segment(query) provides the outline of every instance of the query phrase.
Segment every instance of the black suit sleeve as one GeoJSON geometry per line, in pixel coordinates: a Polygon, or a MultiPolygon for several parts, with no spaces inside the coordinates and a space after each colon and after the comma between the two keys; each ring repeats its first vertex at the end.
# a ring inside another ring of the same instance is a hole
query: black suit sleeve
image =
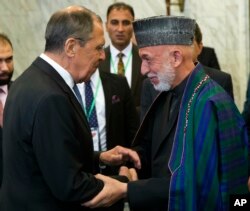
{"type": "Polygon", "coordinates": [[[165,178],[150,178],[152,179],[140,180],[133,182],[129,182],[128,185],[128,193],[127,197],[131,208],[137,210],[135,209],[146,210],[167,210],[168,205],[169,191],[169,180],[165,178]]]}
{"type": "MultiPolygon", "coordinates": [[[[55,197],[63,201],[83,202],[89,200],[101,191],[104,185],[102,181],[95,178],[92,174],[82,171],[88,165],[84,163],[84,157],[86,153],[93,157],[93,152],[87,148],[84,152],[83,142],[80,142],[78,135],[84,128],[79,126],[79,121],[77,121],[77,114],[72,108],[72,106],[64,96],[58,95],[50,95],[41,100],[36,111],[36,116],[33,128],[33,132],[32,136],[34,141],[33,146],[37,161],[43,175],[43,178],[55,197]]],[[[91,145],[85,147],[91,149],[91,145]]],[[[85,139],[84,135],[81,139],[85,139]]],[[[89,142],[86,141],[85,144],[89,142]]]]}

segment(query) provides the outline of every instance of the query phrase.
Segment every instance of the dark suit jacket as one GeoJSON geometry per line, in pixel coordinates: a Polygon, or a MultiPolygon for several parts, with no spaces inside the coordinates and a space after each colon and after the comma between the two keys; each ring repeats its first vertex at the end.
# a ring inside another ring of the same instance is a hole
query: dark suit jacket
{"type": "MultiPolygon", "coordinates": [[[[224,88],[227,93],[234,99],[233,90],[233,85],[231,75],[225,72],[212,68],[208,67],[203,65],[204,70],[207,75],[208,75],[215,81],[223,88],[224,88]]],[[[155,90],[149,79],[148,78],[143,81],[143,82],[141,98],[141,108],[140,119],[142,120],[150,106],[156,97],[159,93],[159,91],[155,90]]]]}
{"type": "Polygon", "coordinates": [[[220,70],[220,66],[215,52],[214,48],[204,46],[202,50],[202,51],[198,57],[198,61],[202,64],[206,66],[220,70]]]}
{"type": "Polygon", "coordinates": [[[113,74],[105,72],[100,72],[100,75],[103,87],[105,99],[106,119],[107,144],[107,148],[110,149],[118,145],[129,147],[131,146],[132,141],[139,126],[139,118],[131,95],[131,91],[129,88],[128,83],[125,77],[120,76],[113,74]]]}
{"type": "MultiPolygon", "coordinates": [[[[141,92],[142,82],[144,78],[141,74],[140,72],[141,70],[141,59],[139,56],[138,52],[138,48],[134,45],[133,44],[132,51],[132,78],[131,89],[133,98],[135,102],[136,107],[139,107],[140,105],[140,100],[141,92]]],[[[111,54],[110,51],[110,47],[108,46],[109,47],[105,48],[106,59],[100,64],[99,69],[100,71],[109,72],[110,72],[111,68],[110,61],[111,54]]]]}
{"type": "Polygon", "coordinates": [[[142,170],[139,174],[141,180],[128,183],[128,201],[132,209],[132,210],[163,211],[168,210],[168,197],[170,176],[168,169],[168,162],[171,151],[172,145],[171,141],[174,137],[175,130],[178,114],[178,107],[176,107],[171,118],[167,124],[168,117],[165,115],[161,115],[168,113],[166,104],[167,102],[167,92],[161,92],[155,100],[140,127],[133,143],[133,146],[139,154],[142,162],[142,170]]]}
{"type": "Polygon", "coordinates": [[[3,179],[0,200],[0,210],[38,211],[85,210],[90,210],[80,206],[80,203],[87,201],[97,194],[103,187],[103,182],[97,179],[92,175],[93,171],[95,158],[94,157],[91,133],[84,113],[74,94],[58,73],[46,62],[42,58],[37,58],[33,63],[13,84],[10,90],[5,107],[4,116],[3,141],[3,179]]]}
{"type": "MultiPolygon", "coordinates": [[[[3,168],[2,163],[3,162],[2,159],[2,127],[0,127],[0,188],[1,190],[2,178],[3,173],[2,168],[3,168]]],[[[11,81],[8,85],[8,90],[13,82],[11,81]]]]}
{"type": "MultiPolygon", "coordinates": [[[[139,126],[139,118],[131,93],[128,83],[125,77],[110,73],[106,72],[100,71],[100,76],[102,83],[104,94],[105,100],[106,122],[106,131],[107,149],[111,149],[118,145],[127,147],[131,147],[132,141],[139,126]]],[[[117,175],[118,173],[119,167],[106,166],[106,168],[102,169],[101,173],[107,175],[117,175]]],[[[106,209],[109,211],[122,211],[124,206],[123,200],[106,209]]]]}

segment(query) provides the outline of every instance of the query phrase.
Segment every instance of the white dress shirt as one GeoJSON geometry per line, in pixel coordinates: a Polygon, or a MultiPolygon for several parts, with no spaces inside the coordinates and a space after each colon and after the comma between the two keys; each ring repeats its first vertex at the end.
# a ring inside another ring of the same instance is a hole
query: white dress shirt
{"type": "MultiPolygon", "coordinates": [[[[131,88],[132,80],[132,56],[133,58],[132,51],[132,43],[131,43],[122,51],[121,51],[124,55],[122,58],[125,70],[125,76],[127,79],[129,85],[131,88]]],[[[117,74],[118,70],[117,72],[118,61],[119,59],[117,55],[121,52],[117,49],[111,44],[110,45],[111,59],[110,63],[111,73],[113,73],[117,74]]]]}

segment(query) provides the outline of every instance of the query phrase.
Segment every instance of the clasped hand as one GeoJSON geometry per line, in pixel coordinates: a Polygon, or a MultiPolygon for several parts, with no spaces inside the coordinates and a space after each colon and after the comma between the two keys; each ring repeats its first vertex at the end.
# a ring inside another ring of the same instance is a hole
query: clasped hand
{"type": "MultiPolygon", "coordinates": [[[[123,183],[119,181],[109,177],[99,174],[94,177],[103,181],[104,185],[103,189],[94,198],[89,201],[82,204],[82,205],[90,208],[105,207],[110,206],[119,200],[126,197],[127,193],[127,183],[123,183]]],[[[100,161],[107,165],[121,165],[129,161],[133,163],[135,168],[140,169],[141,167],[141,163],[138,154],[134,151],[130,149],[119,146],[116,147],[108,151],[100,153],[100,161]]],[[[123,165],[120,169],[119,175],[127,176],[130,181],[137,180],[137,174],[134,168],[129,169],[123,165]]]]}
{"type": "Polygon", "coordinates": [[[117,146],[112,149],[101,153],[100,156],[100,161],[107,165],[120,165],[124,164],[129,161],[133,163],[135,168],[139,169],[141,168],[141,164],[140,159],[136,151],[124,147],[118,146],[117,146]]]}

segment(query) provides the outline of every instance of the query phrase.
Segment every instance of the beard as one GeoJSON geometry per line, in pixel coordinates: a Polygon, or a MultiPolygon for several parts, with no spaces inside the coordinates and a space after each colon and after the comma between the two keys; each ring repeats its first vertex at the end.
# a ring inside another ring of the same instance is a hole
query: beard
{"type": "Polygon", "coordinates": [[[174,80],[176,76],[176,74],[172,67],[168,64],[165,64],[164,67],[164,71],[158,72],[157,74],[159,81],[159,83],[157,84],[153,84],[155,89],[158,91],[166,91],[170,90],[174,80]]]}
{"type": "Polygon", "coordinates": [[[13,73],[13,71],[9,72],[5,72],[1,74],[0,75],[0,86],[6,85],[9,84],[10,81],[12,77],[13,73]],[[1,79],[1,77],[4,77],[6,79],[1,79]]]}

